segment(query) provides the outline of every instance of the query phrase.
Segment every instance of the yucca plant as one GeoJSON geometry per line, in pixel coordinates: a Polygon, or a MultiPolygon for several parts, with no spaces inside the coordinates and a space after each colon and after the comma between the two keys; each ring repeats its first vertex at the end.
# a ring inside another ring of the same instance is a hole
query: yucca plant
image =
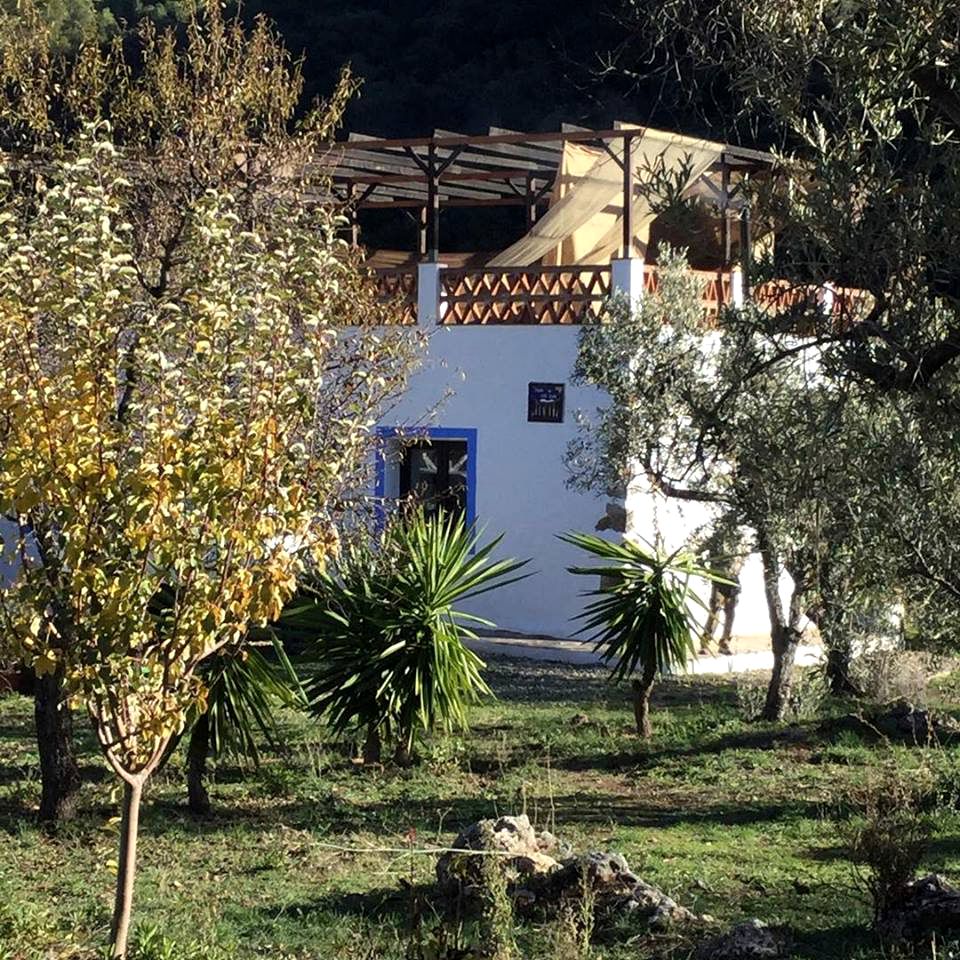
{"type": "Polygon", "coordinates": [[[646,739],[651,738],[650,697],[657,675],[685,668],[689,659],[696,656],[695,623],[690,604],[704,605],[691,588],[691,581],[728,582],[698,563],[692,553],[682,549],[668,554],[632,541],[616,543],[585,533],[567,533],[559,538],[605,562],[600,566],[567,568],[572,574],[600,577],[600,587],[583,595],[595,598],[578,618],[584,624],[578,632],[587,635],[604,662],[613,664],[612,680],[632,679],[635,721],[638,735],[646,739]]]}
{"type": "Polygon", "coordinates": [[[205,782],[208,759],[229,755],[257,767],[260,761],[259,738],[274,746],[279,740],[275,710],[279,706],[295,706],[306,702],[297,674],[280,642],[268,631],[258,631],[240,650],[227,650],[213,657],[203,674],[207,689],[205,709],[194,714],[189,730],[187,753],[188,807],[195,813],[209,813],[210,801],[205,782]]]}
{"type": "Polygon", "coordinates": [[[514,575],[527,562],[491,559],[501,537],[481,545],[479,536],[458,517],[441,513],[428,518],[420,510],[394,517],[378,537],[360,536],[344,546],[336,564],[303,586],[302,603],[284,613],[281,628],[308,641],[317,660],[316,672],[306,685],[312,710],[342,734],[358,727],[365,731],[364,760],[378,763],[384,741],[393,742],[397,761],[408,762],[417,736],[438,728],[449,731],[466,727],[468,706],[490,692],[482,677],[483,661],[462,642],[474,635],[468,624],[493,627],[491,622],[459,610],[456,604],[522,578],[514,575]]]}

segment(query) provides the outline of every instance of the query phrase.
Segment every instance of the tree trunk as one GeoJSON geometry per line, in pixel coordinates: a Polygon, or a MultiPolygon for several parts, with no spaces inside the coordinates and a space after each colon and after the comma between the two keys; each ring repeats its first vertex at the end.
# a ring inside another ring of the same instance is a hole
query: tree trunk
{"type": "Polygon", "coordinates": [[[111,932],[112,960],[122,960],[126,958],[133,898],[140,808],[143,784],[145,777],[141,775],[125,782],[122,816],[115,903],[111,932]]]}
{"type": "Polygon", "coordinates": [[[643,740],[651,740],[653,733],[650,717],[650,697],[656,675],[656,664],[649,664],[644,666],[642,677],[632,681],[634,715],[637,733],[643,740]]]}
{"type": "Polygon", "coordinates": [[[851,666],[853,658],[853,647],[850,634],[849,618],[845,616],[850,593],[848,583],[842,581],[838,584],[830,575],[830,570],[826,569],[822,574],[821,601],[817,623],[827,655],[826,674],[831,693],[837,696],[857,695],[859,691],[851,678],[851,666]]]}
{"type": "Polygon", "coordinates": [[[790,625],[781,623],[772,629],[772,642],[774,658],[773,670],[761,718],[768,721],[778,721],[782,719],[788,702],[797,648],[799,644],[800,634],[790,625]]]}
{"type": "Polygon", "coordinates": [[[771,627],[771,637],[774,662],[771,679],[760,718],[767,721],[778,721],[782,719],[788,702],[796,653],[800,638],[800,632],[797,628],[801,612],[800,607],[801,585],[795,581],[794,593],[791,600],[789,622],[785,614],[779,590],[779,583],[782,567],[778,557],[764,536],[758,531],[758,538],[763,569],[764,590],[771,627]]]}
{"type": "Polygon", "coordinates": [[[399,738],[394,751],[394,762],[397,766],[404,767],[411,766],[413,761],[413,752],[410,745],[412,738],[405,735],[399,738]]]}
{"type": "Polygon", "coordinates": [[[836,696],[844,697],[849,696],[858,696],[861,692],[851,677],[851,668],[853,657],[851,645],[843,640],[829,640],[826,634],[822,634],[827,652],[826,667],[826,675],[831,693],[836,696]]]}
{"type": "Polygon", "coordinates": [[[188,806],[191,812],[202,815],[209,813],[211,808],[209,796],[205,786],[206,766],[209,753],[209,715],[205,712],[198,717],[191,730],[187,753],[187,772],[188,806]]]}
{"type": "Polygon", "coordinates": [[[65,701],[62,669],[36,679],[34,686],[35,723],[41,775],[41,795],[39,817],[41,823],[51,826],[70,819],[73,814],[80,785],[79,771],[74,754],[72,715],[65,701]]]}
{"type": "Polygon", "coordinates": [[[721,604],[721,596],[716,583],[711,586],[711,593],[707,609],[707,615],[702,634],[699,655],[708,655],[713,642],[721,604]]]}
{"type": "Polygon", "coordinates": [[[382,756],[382,741],[379,727],[374,721],[368,725],[366,739],[363,748],[363,760],[364,764],[380,764],[382,756]]]}

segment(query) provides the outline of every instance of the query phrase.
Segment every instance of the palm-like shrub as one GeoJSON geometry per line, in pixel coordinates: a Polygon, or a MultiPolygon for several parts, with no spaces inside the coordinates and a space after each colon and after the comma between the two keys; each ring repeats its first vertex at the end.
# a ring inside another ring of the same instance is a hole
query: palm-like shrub
{"type": "Polygon", "coordinates": [[[419,510],[393,518],[379,537],[360,537],[345,545],[336,564],[305,585],[301,602],[282,616],[282,628],[308,641],[316,658],[316,671],[306,685],[312,709],[341,734],[360,726],[367,733],[363,757],[369,762],[379,761],[383,741],[393,741],[399,761],[409,758],[417,735],[438,728],[448,731],[465,727],[467,706],[490,692],[481,675],[483,663],[462,641],[474,636],[467,623],[492,627],[491,622],[456,609],[459,602],[521,579],[514,575],[524,562],[491,559],[501,537],[484,544],[462,519],[441,513],[429,518],[419,510]]]}
{"type": "Polygon", "coordinates": [[[190,727],[187,755],[188,805],[194,813],[207,813],[210,806],[205,780],[208,759],[229,755],[254,766],[259,766],[260,754],[258,741],[261,737],[269,744],[276,744],[279,739],[275,709],[279,706],[295,706],[303,703],[304,697],[297,674],[280,642],[268,631],[258,632],[240,650],[226,650],[212,658],[203,673],[207,691],[204,709],[197,711],[190,727]]]}
{"type": "Polygon", "coordinates": [[[587,635],[604,662],[613,663],[612,679],[620,680],[632,677],[637,734],[647,739],[652,736],[649,708],[650,695],[657,675],[684,668],[689,659],[696,656],[695,625],[690,603],[704,605],[690,587],[691,580],[727,582],[699,564],[691,553],[682,550],[667,554],[631,541],[613,543],[589,534],[571,533],[560,536],[562,540],[580,548],[604,562],[600,566],[568,568],[572,574],[600,577],[600,586],[584,595],[595,597],[578,618],[584,622],[580,632],[587,635]]]}

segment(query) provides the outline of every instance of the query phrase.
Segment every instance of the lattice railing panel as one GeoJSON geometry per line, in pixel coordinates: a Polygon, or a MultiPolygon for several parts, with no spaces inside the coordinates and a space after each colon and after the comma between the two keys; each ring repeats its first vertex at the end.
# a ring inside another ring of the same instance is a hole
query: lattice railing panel
{"type": "Polygon", "coordinates": [[[377,286],[378,298],[385,302],[396,302],[399,306],[401,311],[400,318],[403,325],[415,325],[417,321],[417,271],[386,269],[377,269],[372,271],[377,286]]]}
{"type": "MultiPolygon", "coordinates": [[[[721,306],[730,302],[731,294],[731,283],[729,274],[709,271],[695,270],[689,272],[702,283],[702,298],[706,319],[715,319],[721,306]]],[[[656,266],[646,264],[644,274],[644,293],[653,294],[659,289],[659,274],[656,266]]]]}
{"type": "Polygon", "coordinates": [[[449,325],[487,324],[576,324],[599,316],[611,290],[610,266],[544,267],[528,270],[446,269],[440,273],[442,323],[449,325]]]}
{"type": "MultiPolygon", "coordinates": [[[[815,311],[821,314],[828,312],[835,330],[842,330],[854,322],[858,313],[869,305],[870,297],[866,292],[852,288],[829,288],[800,284],[793,284],[788,281],[769,281],[756,287],[753,291],[753,300],[763,309],[771,313],[793,311],[815,311]]],[[[822,330],[822,323],[817,319],[814,325],[822,330]]]]}

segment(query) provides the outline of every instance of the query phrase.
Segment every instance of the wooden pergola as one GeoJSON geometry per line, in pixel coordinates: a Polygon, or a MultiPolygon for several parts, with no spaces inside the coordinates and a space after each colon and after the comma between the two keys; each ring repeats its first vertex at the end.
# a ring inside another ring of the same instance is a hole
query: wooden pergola
{"type": "MultiPolygon", "coordinates": [[[[537,219],[539,206],[547,201],[558,172],[565,142],[577,142],[607,151],[623,172],[623,253],[627,257],[633,232],[630,199],[633,195],[635,174],[631,147],[644,133],[643,128],[618,126],[600,131],[566,125],[559,132],[524,133],[492,127],[486,135],[470,136],[439,130],[427,138],[381,139],[353,133],[333,146],[329,158],[334,189],[350,210],[395,208],[419,211],[420,236],[419,251],[423,258],[434,261],[439,257],[440,208],[447,207],[524,206],[528,230],[537,219]],[[611,149],[620,140],[623,150],[611,149]]],[[[771,154],[722,143],[718,161],[710,172],[720,174],[719,205],[725,210],[737,189],[731,186],[731,174],[771,169],[773,158],[771,154]]],[[[727,216],[723,217],[724,245],[728,255],[731,243],[727,216]]],[[[744,216],[740,224],[748,239],[749,223],[744,216]]]]}

